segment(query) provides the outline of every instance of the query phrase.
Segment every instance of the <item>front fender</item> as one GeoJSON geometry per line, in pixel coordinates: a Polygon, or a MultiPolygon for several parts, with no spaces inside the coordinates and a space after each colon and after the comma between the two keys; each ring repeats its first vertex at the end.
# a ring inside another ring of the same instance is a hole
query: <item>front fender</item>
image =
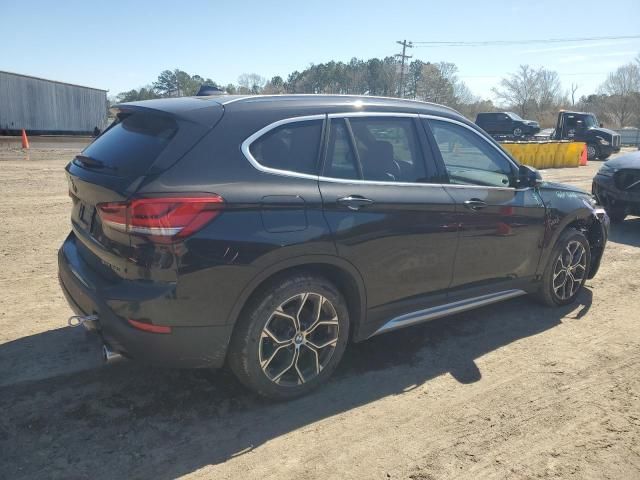
{"type": "Polygon", "coordinates": [[[545,190],[541,189],[540,193],[543,199],[546,209],[546,221],[542,252],[537,271],[538,276],[542,275],[560,235],[568,228],[575,228],[583,232],[588,238],[591,248],[592,261],[588,278],[592,278],[598,270],[608,235],[609,220],[605,210],[593,206],[590,196],[582,192],[567,190],[551,189],[545,190]]]}

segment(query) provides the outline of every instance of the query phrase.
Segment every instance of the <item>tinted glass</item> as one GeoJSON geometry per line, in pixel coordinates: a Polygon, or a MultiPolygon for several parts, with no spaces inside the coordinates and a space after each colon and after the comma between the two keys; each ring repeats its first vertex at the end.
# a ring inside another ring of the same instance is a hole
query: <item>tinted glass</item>
{"type": "Polygon", "coordinates": [[[144,174],[175,135],[178,129],[176,122],[170,117],[137,113],[119,117],[115,124],[100,136],[83,151],[82,155],[90,157],[103,165],[100,170],[110,175],[115,175],[125,177],[135,177],[144,174]]]}
{"type": "Polygon", "coordinates": [[[360,179],[361,177],[358,171],[354,156],[349,139],[349,135],[344,120],[340,119],[332,119],[331,124],[327,154],[327,164],[324,175],[328,177],[350,179],[360,179]]]}
{"type": "Polygon", "coordinates": [[[286,124],[271,130],[251,144],[250,151],[253,156],[261,165],[271,168],[315,175],[320,142],[322,126],[322,120],[314,120],[286,124]]]}
{"type": "Polygon", "coordinates": [[[449,177],[449,183],[456,184],[461,184],[505,187],[510,185],[511,171],[510,163],[491,145],[481,137],[465,127],[448,122],[432,120],[429,123],[439,149],[449,177]]]}
{"type": "Polygon", "coordinates": [[[426,180],[425,168],[417,138],[413,118],[358,117],[348,119],[354,136],[358,155],[365,180],[405,182],[421,182],[426,180]]]}

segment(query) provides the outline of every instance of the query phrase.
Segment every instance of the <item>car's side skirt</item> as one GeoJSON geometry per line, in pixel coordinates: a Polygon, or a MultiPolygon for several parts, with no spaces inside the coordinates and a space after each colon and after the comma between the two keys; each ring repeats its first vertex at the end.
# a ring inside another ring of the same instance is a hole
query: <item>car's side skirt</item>
{"type": "Polygon", "coordinates": [[[515,289],[510,289],[454,302],[400,315],[390,320],[375,331],[370,337],[383,333],[439,318],[461,312],[498,302],[526,294],[525,290],[515,289]]]}

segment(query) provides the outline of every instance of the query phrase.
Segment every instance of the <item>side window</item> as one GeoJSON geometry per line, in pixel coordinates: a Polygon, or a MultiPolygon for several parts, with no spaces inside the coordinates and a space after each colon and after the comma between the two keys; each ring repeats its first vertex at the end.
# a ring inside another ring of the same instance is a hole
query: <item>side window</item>
{"type": "Polygon", "coordinates": [[[253,142],[249,150],[258,163],[266,167],[309,174],[317,174],[317,160],[319,151],[322,128],[322,120],[314,120],[283,124],[268,132],[253,142]]]}
{"type": "Polygon", "coordinates": [[[414,120],[410,118],[378,117],[358,117],[348,119],[354,136],[358,156],[364,180],[405,182],[409,183],[426,181],[425,166],[415,129],[414,120]]]}
{"type": "Polygon", "coordinates": [[[430,120],[429,124],[446,168],[450,183],[455,184],[506,187],[510,185],[510,180],[512,176],[511,164],[487,141],[465,127],[445,121],[430,120]]]}
{"type": "Polygon", "coordinates": [[[327,164],[324,175],[328,177],[347,179],[362,179],[352,150],[348,131],[344,119],[332,119],[331,124],[327,152],[327,164]]]}

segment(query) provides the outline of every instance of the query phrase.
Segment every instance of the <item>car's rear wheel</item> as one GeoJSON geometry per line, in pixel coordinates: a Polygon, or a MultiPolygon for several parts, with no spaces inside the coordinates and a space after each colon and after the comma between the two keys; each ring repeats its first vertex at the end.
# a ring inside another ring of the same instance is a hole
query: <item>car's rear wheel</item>
{"type": "Polygon", "coordinates": [[[591,263],[590,247],[587,239],[583,233],[574,229],[569,229],[561,235],[554,248],[544,272],[538,296],[541,301],[550,306],[557,306],[570,304],[576,299],[587,278],[591,263]]]}
{"type": "Polygon", "coordinates": [[[228,359],[231,369],[242,383],[263,396],[276,399],[291,398],[305,394],[325,381],[332,373],[343,355],[349,335],[349,317],[344,298],[331,282],[322,277],[298,274],[288,278],[275,281],[262,290],[246,307],[232,338],[228,359]]]}

